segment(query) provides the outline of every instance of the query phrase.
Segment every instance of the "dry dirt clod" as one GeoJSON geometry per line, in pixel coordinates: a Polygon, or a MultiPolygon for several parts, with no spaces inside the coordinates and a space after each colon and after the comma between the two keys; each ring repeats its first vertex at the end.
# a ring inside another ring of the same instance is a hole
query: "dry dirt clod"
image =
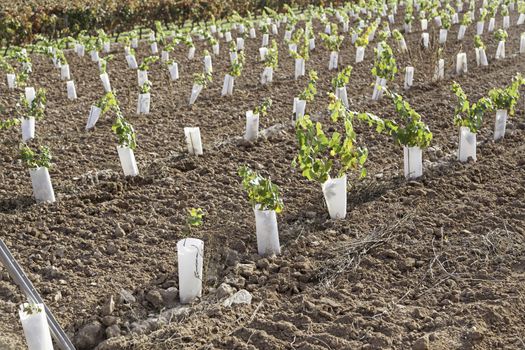
{"type": "Polygon", "coordinates": [[[420,338],[415,341],[412,347],[413,350],[426,350],[430,348],[429,340],[428,335],[426,335],[420,338]]]}
{"type": "Polygon", "coordinates": [[[226,283],[223,283],[217,288],[216,293],[216,294],[219,299],[223,299],[224,298],[229,297],[235,293],[235,288],[234,288],[226,283]]]}
{"type": "Polygon", "coordinates": [[[178,289],[174,287],[170,287],[165,290],[160,290],[160,293],[162,297],[163,305],[166,307],[172,307],[176,304],[176,300],[178,296],[178,289]]]}
{"type": "Polygon", "coordinates": [[[125,236],[126,234],[126,232],[119,226],[121,225],[117,223],[115,226],[114,235],[117,238],[121,238],[125,236]]]}
{"type": "Polygon", "coordinates": [[[101,310],[102,315],[105,316],[111,315],[113,313],[115,305],[114,299],[112,295],[111,294],[104,304],[101,310]]]}
{"type": "Polygon", "coordinates": [[[161,295],[160,291],[154,289],[149,291],[148,292],[145,297],[145,299],[151,303],[154,307],[158,308],[162,307],[163,301],[162,295],[161,295]]]}
{"type": "Polygon", "coordinates": [[[124,301],[131,304],[132,303],[136,302],[136,298],[133,296],[132,292],[126,289],[122,289],[120,292],[120,295],[122,299],[122,301],[124,301]]]}
{"type": "Polygon", "coordinates": [[[117,323],[119,319],[117,317],[113,316],[104,316],[102,319],[102,323],[106,326],[108,327],[113,325],[117,323]]]}
{"type": "Polygon", "coordinates": [[[115,324],[111,326],[106,329],[106,336],[108,339],[111,338],[116,337],[121,335],[121,330],[119,326],[115,324]]]}
{"type": "Polygon", "coordinates": [[[94,321],[84,326],[79,330],[74,339],[74,343],[79,350],[90,349],[94,348],[97,345],[104,340],[104,328],[102,324],[97,321],[94,321]]]}

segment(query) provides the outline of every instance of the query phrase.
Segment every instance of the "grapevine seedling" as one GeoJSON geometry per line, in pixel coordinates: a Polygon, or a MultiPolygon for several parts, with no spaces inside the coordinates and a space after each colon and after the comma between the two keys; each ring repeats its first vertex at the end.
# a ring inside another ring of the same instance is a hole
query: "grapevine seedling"
{"type": "Polygon", "coordinates": [[[45,117],[46,101],[46,90],[40,87],[37,91],[33,100],[30,105],[28,98],[27,100],[24,93],[20,94],[20,99],[18,104],[17,102],[17,111],[20,117],[23,118],[33,117],[37,120],[41,120],[45,117]]]}
{"type": "Polygon", "coordinates": [[[140,71],[149,71],[150,65],[156,62],[159,58],[158,56],[148,56],[150,57],[146,57],[138,67],[140,71]]]}
{"type": "Polygon", "coordinates": [[[20,124],[20,119],[16,118],[11,118],[4,120],[0,120],[0,130],[5,130],[11,128],[20,124]]]}
{"type": "Polygon", "coordinates": [[[184,237],[188,237],[192,235],[192,230],[199,227],[203,225],[203,223],[204,211],[200,208],[189,208],[188,210],[187,208],[186,227],[186,231],[182,233],[183,238],[184,237]]]}
{"type": "Polygon", "coordinates": [[[103,74],[107,73],[107,63],[113,59],[114,57],[113,55],[109,55],[107,56],[99,59],[100,66],[100,70],[101,74],[103,74]]]}
{"type": "Polygon", "coordinates": [[[145,94],[150,93],[152,85],[152,83],[148,80],[146,80],[140,88],[140,92],[141,94],[145,94]]]}
{"type": "Polygon", "coordinates": [[[452,90],[457,97],[457,103],[454,114],[454,124],[457,126],[464,126],[469,128],[470,132],[475,133],[481,128],[483,120],[483,116],[485,112],[491,110],[493,107],[492,101],[488,98],[484,97],[479,99],[476,103],[469,102],[467,96],[459,84],[453,81],[452,90]]]}
{"type": "Polygon", "coordinates": [[[119,111],[119,107],[114,93],[110,91],[111,92],[108,92],[95,103],[96,107],[100,108],[101,112],[101,116],[102,115],[112,110],[119,111]]]}
{"type": "Polygon", "coordinates": [[[41,167],[50,168],[51,164],[52,157],[49,148],[45,146],[40,146],[38,150],[35,151],[25,144],[20,144],[20,156],[23,163],[25,163],[28,168],[32,169],[41,167]]]}
{"type": "Polygon", "coordinates": [[[331,121],[336,122],[342,119],[345,132],[343,137],[338,131],[333,132],[331,137],[327,136],[323,130],[323,126],[320,122],[314,123],[307,114],[296,122],[296,136],[299,148],[298,153],[293,162],[293,166],[300,168],[304,177],[308,179],[322,183],[326,182],[330,178],[339,178],[346,174],[348,170],[352,169],[358,171],[361,178],[367,175],[364,167],[368,154],[368,149],[356,146],[357,137],[353,127],[352,114],[347,111],[340,100],[335,98],[335,95],[330,94],[331,100],[328,108],[331,113],[331,121]]]}
{"type": "Polygon", "coordinates": [[[337,76],[332,79],[332,86],[335,88],[342,88],[346,86],[349,82],[351,74],[353,67],[349,65],[337,74],[337,76]]]}
{"type": "Polygon", "coordinates": [[[15,74],[15,70],[11,64],[2,56],[0,56],[0,70],[4,71],[7,74],[15,74]]]}
{"type": "Polygon", "coordinates": [[[275,69],[273,70],[277,69],[278,65],[278,49],[277,44],[275,40],[272,40],[271,47],[269,48],[265,58],[265,67],[269,67],[275,69]]]}
{"type": "Polygon", "coordinates": [[[195,73],[194,76],[194,84],[202,86],[204,88],[206,88],[207,84],[211,82],[212,82],[212,74],[208,72],[206,73],[195,73]]]}
{"type": "Polygon", "coordinates": [[[321,39],[328,50],[334,52],[339,52],[340,50],[341,45],[343,41],[344,37],[343,35],[338,35],[337,32],[337,27],[335,27],[335,32],[333,28],[332,30],[332,34],[328,35],[324,33],[320,33],[320,35],[321,39]]]}
{"type": "Polygon", "coordinates": [[[474,38],[474,44],[475,48],[481,49],[485,49],[485,46],[479,35],[476,35],[474,38]]]}
{"type": "Polygon", "coordinates": [[[496,40],[505,42],[508,37],[508,36],[507,32],[503,29],[499,29],[494,33],[494,37],[496,40]]]}
{"type": "Polygon", "coordinates": [[[308,102],[312,102],[314,100],[315,96],[317,93],[316,83],[318,79],[317,71],[313,70],[309,70],[309,79],[308,83],[306,87],[300,95],[298,96],[299,100],[303,100],[308,102]]]}
{"type": "Polygon", "coordinates": [[[241,75],[242,71],[245,61],[245,57],[243,51],[239,51],[237,58],[234,60],[229,69],[229,75],[233,77],[238,77],[241,75]]]}
{"type": "Polygon", "coordinates": [[[112,131],[116,134],[118,138],[118,142],[119,146],[129,148],[132,150],[136,149],[137,145],[136,140],[136,134],[133,127],[131,123],[124,119],[119,113],[112,127],[112,131]]]}
{"type": "Polygon", "coordinates": [[[493,109],[498,109],[507,110],[510,116],[514,115],[516,105],[520,97],[520,87],[525,84],[525,79],[518,73],[513,79],[512,83],[508,87],[504,88],[496,88],[489,91],[489,96],[493,104],[493,109]]]}
{"type": "Polygon", "coordinates": [[[242,179],[242,185],[247,192],[250,203],[254,206],[260,206],[260,210],[273,210],[277,213],[281,212],[283,208],[283,203],[279,193],[279,189],[277,185],[273,184],[269,178],[265,178],[245,165],[238,169],[238,174],[242,179]]]}
{"type": "Polygon", "coordinates": [[[381,42],[382,50],[378,56],[377,48],[373,50],[376,52],[374,66],[371,71],[374,76],[388,80],[392,81],[398,71],[397,65],[391,47],[385,42],[381,42]]]}
{"type": "Polygon", "coordinates": [[[27,303],[24,307],[22,311],[28,315],[31,315],[41,313],[43,310],[36,304],[32,303],[27,303]]]}
{"type": "Polygon", "coordinates": [[[406,100],[405,102],[402,96],[389,90],[386,90],[387,95],[391,98],[398,116],[403,122],[405,126],[401,127],[393,124],[390,125],[389,133],[393,135],[394,139],[398,144],[409,147],[414,147],[425,148],[429,146],[433,136],[428,127],[421,119],[421,115],[414,110],[406,100]]]}
{"type": "Polygon", "coordinates": [[[266,98],[260,105],[256,106],[253,110],[253,114],[262,117],[266,116],[268,112],[268,110],[272,105],[272,101],[270,98],[266,98]]]}

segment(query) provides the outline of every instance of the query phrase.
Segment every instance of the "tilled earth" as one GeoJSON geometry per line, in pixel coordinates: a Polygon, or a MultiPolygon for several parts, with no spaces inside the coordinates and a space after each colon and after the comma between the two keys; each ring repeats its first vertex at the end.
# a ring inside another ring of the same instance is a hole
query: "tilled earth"
{"type": "MultiPolygon", "coordinates": [[[[508,126],[504,141],[492,142],[494,113],[488,115],[478,138],[478,161],[461,164],[455,158],[459,133],[451,120],[456,100],[449,89],[453,80],[458,81],[472,100],[487,94],[490,88],[507,84],[516,73],[525,71],[524,58],[517,55],[522,28],[512,26],[507,44],[507,60],[493,61],[497,44],[489,33],[484,35],[490,67],[476,68],[471,26],[463,43],[456,42],[458,26],[452,28],[445,51],[446,80],[432,82],[437,47],[424,51],[419,47],[420,30],[414,24],[414,33],[406,36],[410,54],[395,53],[401,72],[390,87],[402,91],[404,66],[415,66],[414,88],[402,93],[434,132],[432,146],[424,152],[424,177],[408,182],[403,178],[402,149],[385,135],[379,135],[367,125],[356,124],[360,142],[369,148],[368,178],[360,182],[350,176],[347,220],[330,221],[319,184],[306,181],[291,164],[297,149],[291,121],[292,100],[305,87],[307,78],[293,80],[293,59],[289,57],[284,43],[280,44],[280,67],[271,86],[261,87],[259,81],[263,66],[258,60],[260,37],[246,41],[247,66],[235,83],[233,98],[219,96],[228,66],[227,44],[222,41],[220,57],[213,57],[214,80],[192,107],[187,105],[194,72],[202,70],[201,59],[189,61],[182,45],[175,53],[182,79],[170,83],[166,67],[157,64],[152,67],[152,113],[136,116],[137,74],[127,68],[121,46],[112,46],[117,58],[109,63],[109,76],[126,116],[137,129],[139,146],[135,152],[141,176],[127,179],[122,175],[110,116],[101,119],[93,132],[84,130],[90,107],[103,93],[96,64],[71,52],[67,54],[79,97],[75,102],[67,100],[66,87],[48,59],[35,56],[31,84],[48,89],[47,119],[37,123],[37,144],[49,145],[55,157],[51,175],[57,198],[56,204],[34,204],[28,172],[17,158],[19,130],[3,132],[0,147],[0,234],[75,344],[80,348],[119,349],[389,349],[516,349],[525,347],[525,124],[522,100],[508,126]],[[281,256],[264,258],[257,256],[254,216],[236,173],[241,164],[248,164],[272,178],[281,188],[286,207],[278,219],[282,252],[281,256]],[[176,242],[188,233],[185,226],[186,208],[201,207],[206,211],[204,226],[190,233],[205,240],[204,298],[187,307],[178,304],[176,242]],[[242,142],[246,112],[268,96],[275,102],[268,116],[261,121],[262,130],[274,126],[253,144],[242,142]],[[189,156],[185,151],[184,126],[200,126],[205,149],[202,157],[189,156]],[[222,299],[243,288],[254,296],[250,305],[223,306],[222,299]],[[466,76],[454,75],[456,53],[466,51],[470,70],[466,76]],[[107,304],[111,297],[115,303],[114,311],[107,304]]],[[[383,117],[394,118],[390,100],[371,101],[373,43],[367,49],[364,63],[354,64],[355,49],[346,37],[340,56],[340,66],[354,65],[348,92],[352,110],[373,112],[383,117]]],[[[0,266],[0,349],[19,349],[25,346],[17,308],[25,299],[4,268],[0,266]]],[[[326,93],[332,90],[330,82],[336,72],[328,71],[329,53],[319,41],[306,68],[319,72],[318,97],[306,110],[315,118],[328,122],[326,93]]],[[[4,79],[0,80],[0,103],[6,115],[13,113],[20,91],[8,91],[4,79]]],[[[143,42],[137,60],[148,55],[148,45],[143,42]]],[[[437,39],[437,31],[430,25],[431,38],[437,39]]],[[[205,46],[198,42],[196,58],[205,46]]]]}

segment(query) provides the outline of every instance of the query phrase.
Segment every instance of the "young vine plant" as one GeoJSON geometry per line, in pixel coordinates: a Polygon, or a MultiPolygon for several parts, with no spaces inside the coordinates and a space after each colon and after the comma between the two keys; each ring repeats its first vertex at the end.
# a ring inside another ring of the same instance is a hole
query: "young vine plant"
{"type": "Polygon", "coordinates": [[[520,97],[520,87],[525,85],[525,80],[519,72],[513,79],[511,84],[505,88],[496,88],[489,91],[489,96],[493,104],[493,109],[498,109],[507,110],[510,116],[514,115],[516,105],[520,97]]]}
{"type": "Polygon", "coordinates": [[[461,87],[457,82],[453,82],[452,89],[457,98],[457,103],[454,114],[454,124],[457,126],[469,127],[470,132],[475,133],[481,128],[483,120],[484,113],[492,109],[493,105],[491,99],[486,97],[480,98],[476,103],[470,103],[467,96],[461,87]]]}
{"type": "Polygon", "coordinates": [[[25,144],[20,144],[20,157],[22,161],[28,168],[33,169],[37,168],[44,167],[49,169],[51,167],[51,163],[52,157],[49,148],[45,146],[40,146],[38,149],[34,150],[25,144]]]}
{"type": "Polygon", "coordinates": [[[329,178],[340,178],[352,169],[358,172],[361,178],[366,176],[366,168],[363,167],[368,155],[368,150],[357,146],[357,138],[353,126],[353,114],[349,113],[340,100],[335,98],[335,95],[330,94],[331,101],[328,108],[331,114],[331,120],[335,123],[341,119],[344,125],[344,136],[340,132],[334,131],[331,136],[326,135],[320,122],[314,123],[307,114],[296,122],[296,138],[298,142],[298,153],[294,160],[292,166],[300,168],[304,177],[308,179],[322,183],[326,182],[329,178]]]}
{"type": "Polygon", "coordinates": [[[253,114],[262,117],[266,116],[268,112],[268,110],[272,105],[273,101],[269,98],[266,98],[260,105],[256,106],[253,110],[253,114]]]}
{"type": "Polygon", "coordinates": [[[273,184],[270,178],[266,178],[246,166],[241,166],[238,171],[238,174],[241,178],[243,187],[247,192],[250,203],[254,206],[259,206],[259,210],[273,210],[278,213],[282,212],[283,206],[283,202],[280,197],[278,185],[273,184]]]}

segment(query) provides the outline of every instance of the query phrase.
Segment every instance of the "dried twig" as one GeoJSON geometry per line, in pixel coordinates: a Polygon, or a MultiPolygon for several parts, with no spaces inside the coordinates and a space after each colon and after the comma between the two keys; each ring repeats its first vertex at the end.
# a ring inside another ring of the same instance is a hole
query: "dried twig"
{"type": "Polygon", "coordinates": [[[336,278],[346,272],[352,269],[355,271],[358,267],[361,261],[362,256],[366,254],[371,250],[377,248],[393,238],[395,233],[399,227],[411,218],[411,215],[407,215],[402,218],[391,225],[383,228],[375,228],[368,234],[349,243],[345,243],[331,252],[337,257],[328,260],[320,270],[318,275],[321,281],[321,287],[330,287],[336,278]]]}

